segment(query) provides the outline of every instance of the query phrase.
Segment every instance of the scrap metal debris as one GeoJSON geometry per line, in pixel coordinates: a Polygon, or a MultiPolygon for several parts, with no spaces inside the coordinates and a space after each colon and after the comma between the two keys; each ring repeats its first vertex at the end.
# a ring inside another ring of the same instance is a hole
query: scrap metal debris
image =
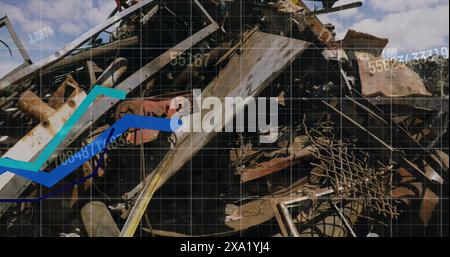
{"type": "Polygon", "coordinates": [[[334,25],[321,23],[319,15],[362,6],[361,1],[339,6],[339,0],[321,1],[324,9],[311,9],[302,0],[254,1],[197,1],[144,0],[140,1],[119,1],[107,20],[82,35],[56,53],[36,63],[32,62],[7,17],[0,19],[0,27],[6,25],[25,62],[0,79],[0,152],[2,157],[26,162],[35,160],[74,113],[95,85],[121,90],[128,95],[124,101],[104,95],[92,102],[40,170],[49,170],[80,155],[80,150],[122,117],[129,114],[170,119],[181,110],[196,108],[195,89],[200,89],[203,99],[214,95],[222,105],[227,97],[278,98],[277,132],[252,128],[246,122],[244,131],[225,132],[224,127],[238,119],[238,113],[251,107],[247,102],[227,116],[220,109],[201,113],[198,120],[224,117],[208,131],[166,132],[130,128],[128,132],[52,188],[47,188],[2,168],[0,175],[0,236],[208,236],[241,235],[309,237],[314,236],[397,236],[448,235],[448,224],[442,224],[441,213],[448,212],[448,180],[449,162],[448,139],[448,59],[441,56],[405,63],[383,58],[381,53],[390,40],[350,29],[342,41],[335,38],[334,25]]]}

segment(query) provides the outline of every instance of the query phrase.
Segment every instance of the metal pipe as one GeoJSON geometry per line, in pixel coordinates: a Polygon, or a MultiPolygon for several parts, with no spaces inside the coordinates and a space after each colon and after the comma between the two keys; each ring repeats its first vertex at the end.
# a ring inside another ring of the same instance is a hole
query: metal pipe
{"type": "Polygon", "coordinates": [[[341,11],[354,8],[360,7],[363,5],[361,1],[357,1],[359,2],[356,2],[339,6],[330,8],[326,8],[321,10],[313,11],[306,13],[307,16],[312,15],[316,15],[329,13],[341,11]]]}
{"type": "Polygon", "coordinates": [[[36,118],[40,121],[46,120],[49,117],[53,115],[56,111],[46,103],[38,96],[33,92],[29,90],[26,90],[22,95],[18,101],[18,105],[20,110],[31,115],[36,118]]]}

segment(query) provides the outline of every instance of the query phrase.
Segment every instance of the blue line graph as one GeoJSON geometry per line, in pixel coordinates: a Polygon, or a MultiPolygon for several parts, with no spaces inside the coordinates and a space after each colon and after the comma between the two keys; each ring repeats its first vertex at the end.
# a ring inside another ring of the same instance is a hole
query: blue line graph
{"type": "Polygon", "coordinates": [[[37,172],[40,168],[52,154],[58,146],[67,135],[76,123],[88,109],[91,103],[93,103],[98,96],[103,95],[112,97],[120,99],[125,99],[126,95],[125,91],[110,88],[98,85],[95,85],[93,89],[89,93],[63,126],[56,134],[55,136],[44,149],[36,160],[31,162],[16,160],[8,158],[0,158],[0,166],[7,167],[15,169],[19,169],[37,172]]]}
{"type": "Polygon", "coordinates": [[[50,172],[41,171],[35,172],[23,169],[0,166],[0,174],[8,171],[25,178],[48,187],[52,187],[82,165],[84,163],[103,150],[111,143],[115,141],[119,137],[130,128],[145,129],[157,130],[161,131],[170,132],[176,131],[181,125],[181,119],[175,116],[171,119],[160,118],[143,116],[131,114],[127,114],[122,118],[101,134],[92,142],[81,149],[74,155],[59,166],[54,169],[50,172]]]}
{"type": "MultiPolygon", "coordinates": [[[[97,160],[96,165],[92,173],[79,179],[77,179],[73,181],[66,184],[60,188],[57,189],[38,198],[34,198],[6,199],[0,199],[0,203],[11,202],[20,203],[29,202],[33,203],[34,202],[39,202],[65,191],[73,187],[78,184],[82,184],[83,183],[89,179],[97,175],[98,173],[99,168],[103,168],[104,156],[108,153],[108,149],[106,147],[102,153],[100,153],[100,158],[97,160]]],[[[112,129],[111,132],[111,136],[113,132],[113,130],[112,129]]]]}

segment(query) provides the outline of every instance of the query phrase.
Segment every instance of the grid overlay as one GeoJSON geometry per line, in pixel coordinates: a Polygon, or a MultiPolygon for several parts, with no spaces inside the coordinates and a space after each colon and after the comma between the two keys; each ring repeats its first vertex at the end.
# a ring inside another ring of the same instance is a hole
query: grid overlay
{"type": "MultiPolygon", "coordinates": [[[[219,133],[153,196],[136,236],[151,236],[151,229],[173,231],[190,235],[219,234],[227,230],[223,221],[225,217],[225,203],[238,205],[261,196],[259,192],[269,194],[277,187],[287,186],[296,182],[300,175],[307,175],[312,168],[305,164],[292,165],[272,176],[248,183],[240,183],[239,178],[229,166],[229,151],[238,146],[234,143],[241,135],[237,133],[219,133]]],[[[28,210],[26,215],[21,216],[22,220],[15,221],[16,230],[6,232],[6,236],[29,235],[32,231],[32,236],[56,236],[55,231],[70,233],[74,228],[83,226],[78,213],[84,204],[93,200],[100,200],[106,203],[120,228],[126,220],[120,218],[121,210],[113,210],[118,204],[125,203],[122,195],[132,189],[152,171],[167,152],[170,146],[168,139],[170,134],[161,133],[157,139],[144,145],[137,146],[123,143],[124,137],[119,138],[117,145],[110,147],[107,156],[107,163],[103,177],[96,177],[87,191],[82,190],[83,184],[76,185],[79,194],[78,201],[70,208],[65,208],[71,203],[71,197],[75,190],[70,190],[37,204],[22,204],[28,210]]],[[[284,90],[284,100],[289,104],[280,110],[283,114],[279,116],[279,123],[293,128],[300,125],[303,114],[317,116],[317,105],[302,111],[306,102],[334,99],[330,97],[314,97],[301,95],[294,87],[298,85],[297,78],[303,74],[307,67],[293,63],[265,89],[262,95],[275,97],[284,90]]],[[[391,220],[387,227],[382,231],[385,236],[428,236],[425,232],[430,227],[437,227],[433,236],[448,235],[448,207],[438,204],[438,219],[433,219],[436,223],[426,226],[412,219],[408,222],[391,220]],[[424,233],[418,233],[423,228],[424,233]]],[[[191,72],[186,88],[182,88],[176,84],[164,83],[170,70],[156,74],[156,80],[163,83],[155,86],[150,93],[145,84],[139,87],[127,100],[163,96],[170,92],[183,89],[187,91],[198,88],[204,89],[208,84],[197,80],[191,72]]],[[[24,134],[37,124],[25,118],[11,126],[7,125],[13,120],[9,112],[1,111],[0,121],[7,121],[2,124],[2,133],[9,135],[24,134]]],[[[251,231],[238,232],[237,235],[270,236],[277,233],[278,225],[273,221],[260,225],[251,231]]],[[[145,65],[148,61],[146,55],[151,50],[167,50],[167,47],[145,46],[141,42],[139,56],[126,56],[137,67],[145,65]]],[[[44,40],[33,45],[35,49],[26,47],[29,52],[47,50],[54,52],[60,48],[45,47],[44,40]]],[[[334,124],[339,130],[340,138],[348,138],[343,120],[339,119],[340,124],[334,124]]],[[[327,68],[322,70],[315,69],[311,73],[324,74],[337,72],[327,68]]],[[[40,186],[35,186],[37,195],[45,195],[49,190],[40,186]]],[[[448,153],[446,146],[442,141],[433,148],[448,153]]],[[[62,149],[64,153],[79,151],[79,145],[62,149]]],[[[45,81],[41,79],[36,91],[44,93],[45,81]]],[[[360,231],[366,231],[368,226],[377,226],[370,222],[356,225],[362,227],[360,231]]],[[[448,201],[448,195],[441,189],[440,203],[448,201]]],[[[412,216],[417,216],[418,210],[411,205],[407,209],[412,216]]],[[[240,20],[241,30],[245,28],[245,17],[237,16],[240,20]]],[[[304,56],[314,65],[318,56],[304,56]]],[[[39,14],[48,11],[46,6],[40,6],[39,10],[34,10],[39,14]]],[[[160,45],[168,44],[162,40],[164,29],[160,28],[160,45]]],[[[217,76],[218,70],[202,71],[213,76],[217,76]]],[[[193,54],[200,49],[197,45],[186,52],[193,54]]],[[[291,131],[286,137],[291,141],[295,138],[296,134],[291,131]]],[[[10,222],[14,213],[8,213],[3,219],[10,222]]],[[[73,179],[83,178],[83,172],[77,172],[73,179]]],[[[12,145],[1,146],[2,153],[6,152],[12,145]]],[[[102,117],[114,116],[116,112],[110,111],[102,117]]],[[[201,17],[190,15],[190,23],[201,17]]],[[[124,52],[128,48],[121,48],[117,50],[116,59],[120,52],[124,52]]],[[[17,6],[25,6],[27,1],[20,0],[17,6]]],[[[98,126],[92,126],[88,133],[93,133],[98,126]]],[[[169,29],[176,38],[177,29],[169,29]]],[[[445,97],[441,95],[441,105],[445,104],[445,97]]],[[[91,27],[96,25],[93,17],[90,23],[91,27]]],[[[411,107],[410,114],[419,115],[411,107]]],[[[417,51],[417,49],[404,49],[405,52],[417,51]]],[[[427,182],[422,178],[415,178],[423,183],[427,182]]],[[[340,87],[341,95],[344,95],[344,88],[340,87]]],[[[346,83],[341,76],[341,86],[346,83]]],[[[138,69],[126,71],[131,74],[138,69]]],[[[18,101],[20,96],[10,99],[18,101]]],[[[64,183],[69,183],[72,179],[66,179],[64,183]]],[[[75,81],[83,78],[75,76],[75,81]]],[[[242,62],[240,69],[246,67],[242,62]]],[[[191,144],[190,149],[198,147],[191,144]]],[[[241,13],[245,7],[241,4],[241,13]]],[[[343,26],[342,22],[334,26],[343,26]]],[[[190,30],[188,34],[192,35],[194,31],[190,30]]],[[[448,121],[441,121],[441,126],[448,121]]],[[[135,50],[134,46],[127,50],[135,50]]],[[[176,66],[172,70],[175,75],[176,66]]],[[[395,110],[392,106],[387,109],[395,110]]],[[[264,147],[267,151],[271,147],[264,147]]],[[[424,110],[423,115],[428,115],[424,110]]],[[[445,170],[437,172],[449,172],[445,170]]]]}

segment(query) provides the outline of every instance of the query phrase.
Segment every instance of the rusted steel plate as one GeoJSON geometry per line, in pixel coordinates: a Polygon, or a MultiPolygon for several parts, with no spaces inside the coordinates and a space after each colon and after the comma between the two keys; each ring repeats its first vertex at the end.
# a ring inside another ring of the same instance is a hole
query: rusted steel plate
{"type": "Polygon", "coordinates": [[[407,67],[390,60],[377,57],[369,53],[355,52],[355,54],[358,64],[362,90],[362,94],[367,97],[385,96],[388,97],[402,97],[415,95],[424,96],[431,96],[431,93],[427,91],[419,75],[407,67]]]}
{"type": "MultiPolygon", "coordinates": [[[[125,101],[119,104],[116,110],[116,120],[120,120],[125,114],[135,114],[145,116],[150,116],[171,118],[178,110],[171,107],[172,100],[173,101],[180,104],[175,104],[177,107],[183,104],[183,100],[177,101],[178,97],[183,97],[189,98],[189,94],[182,93],[182,94],[173,95],[172,97],[157,98],[151,99],[145,99],[131,100],[125,101]]],[[[152,141],[156,139],[159,135],[159,131],[155,130],[143,129],[130,129],[127,134],[126,141],[133,144],[138,145],[152,141]]]]}
{"type": "Polygon", "coordinates": [[[242,171],[241,178],[241,182],[243,183],[274,173],[299,163],[303,160],[307,159],[312,157],[313,148],[309,146],[302,149],[295,149],[296,151],[290,155],[286,157],[280,157],[274,158],[268,161],[259,163],[252,167],[247,168],[242,171]]]}
{"type": "Polygon", "coordinates": [[[368,34],[349,29],[341,43],[343,48],[350,51],[367,52],[372,54],[377,57],[380,56],[383,50],[386,46],[388,44],[389,40],[385,38],[381,38],[368,34]]]}

